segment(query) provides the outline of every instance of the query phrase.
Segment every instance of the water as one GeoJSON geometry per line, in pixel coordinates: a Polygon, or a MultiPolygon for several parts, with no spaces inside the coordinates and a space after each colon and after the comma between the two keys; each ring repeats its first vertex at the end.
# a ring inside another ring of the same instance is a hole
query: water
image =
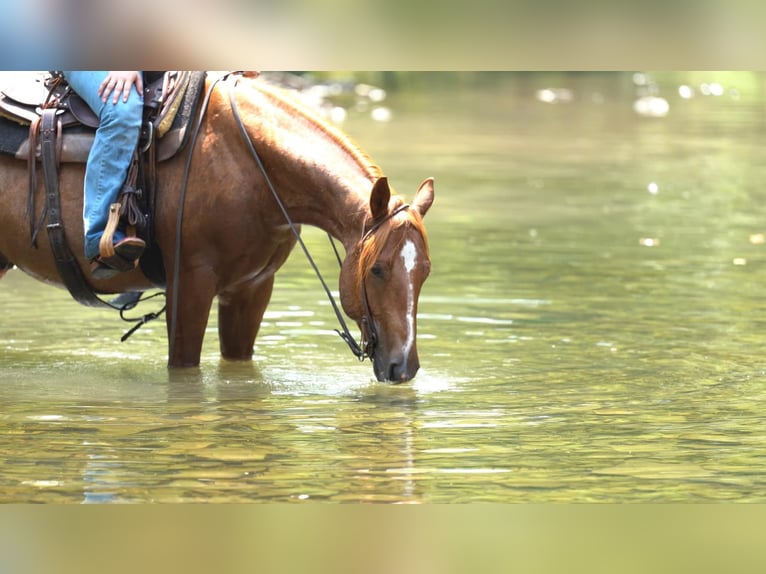
{"type": "MultiPolygon", "coordinates": [[[[420,299],[419,344],[422,370],[413,382],[395,387],[375,382],[370,364],[357,363],[334,332],[335,318],[303,255],[297,250],[280,273],[252,365],[221,362],[212,315],[199,371],[167,372],[164,324],[149,323],[124,344],[118,338],[128,327],[110,312],[79,307],[67,294],[12,271],[0,282],[0,499],[4,502],[377,502],[386,503],[571,501],[576,502],[766,501],[766,361],[763,357],[766,257],[762,151],[764,76],[723,75],[721,95],[702,95],[703,74],[660,75],[656,85],[637,86],[631,74],[519,74],[482,76],[452,83],[437,75],[424,75],[384,100],[391,117],[350,109],[343,127],[383,166],[395,188],[409,199],[425,176],[436,177],[436,202],[426,218],[434,268],[420,299]],[[645,117],[633,111],[634,100],[648,93],[666,98],[670,112],[664,117],[645,117]],[[684,84],[696,90],[694,98],[682,98],[684,84]]],[[[332,285],[337,265],[322,233],[309,229],[304,237],[332,285]]]]}

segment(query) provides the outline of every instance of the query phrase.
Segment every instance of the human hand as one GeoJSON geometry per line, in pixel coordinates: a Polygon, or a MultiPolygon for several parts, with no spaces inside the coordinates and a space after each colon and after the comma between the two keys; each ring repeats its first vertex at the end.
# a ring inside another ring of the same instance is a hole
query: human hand
{"type": "Polygon", "coordinates": [[[141,71],[110,71],[99,87],[98,93],[104,103],[106,102],[110,95],[113,94],[112,104],[118,104],[120,94],[122,94],[122,101],[127,102],[131,90],[134,84],[139,95],[143,95],[143,84],[141,71]]]}

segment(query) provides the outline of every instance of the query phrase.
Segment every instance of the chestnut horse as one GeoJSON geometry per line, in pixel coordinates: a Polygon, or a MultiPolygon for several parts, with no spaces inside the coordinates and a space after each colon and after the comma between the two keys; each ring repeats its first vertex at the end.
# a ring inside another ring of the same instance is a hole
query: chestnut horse
{"type": "MultiPolygon", "coordinates": [[[[256,336],[273,289],[274,276],[296,243],[300,224],[317,226],[342,243],[346,254],[341,267],[339,283],[341,305],[348,316],[355,320],[369,342],[368,351],[377,379],[398,382],[412,379],[420,367],[415,338],[418,295],[430,269],[427,237],[422,220],[433,201],[433,179],[423,181],[410,206],[391,190],[381,170],[344,135],[298,103],[292,95],[257,78],[228,75],[217,81],[208,76],[209,102],[198,133],[184,152],[160,164],[154,231],[167,274],[167,294],[175,293],[178,300],[168,302],[169,367],[198,366],[212,301],[218,296],[218,329],[221,357],[234,360],[251,360],[256,336]],[[183,213],[177,246],[178,209],[183,213]]],[[[0,267],[9,262],[41,281],[61,285],[49,244],[41,238],[38,248],[32,248],[25,208],[28,183],[27,163],[4,155],[0,159],[0,267]]],[[[82,209],[84,164],[62,164],[60,171],[62,217],[69,244],[88,280],[100,294],[147,290],[153,286],[139,268],[104,280],[93,280],[83,256],[82,209]]],[[[44,206],[44,191],[40,185],[35,205],[44,206]]]]}

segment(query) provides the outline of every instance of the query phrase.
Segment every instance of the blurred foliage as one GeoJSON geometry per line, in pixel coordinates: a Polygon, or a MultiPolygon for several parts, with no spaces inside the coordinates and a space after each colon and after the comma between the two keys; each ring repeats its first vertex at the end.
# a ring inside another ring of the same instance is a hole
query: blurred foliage
{"type": "Polygon", "coordinates": [[[283,68],[410,69],[609,69],[642,66],[670,69],[749,67],[762,69],[764,4],[750,0],[691,0],[634,2],[593,0],[574,2],[528,0],[463,2],[312,0],[201,1],[190,3],[179,0],[90,3],[86,12],[72,0],[37,0],[33,2],[7,2],[0,23],[0,60],[4,69],[97,68],[118,63],[148,69],[215,69],[242,68],[283,68]]]}
{"type": "Polygon", "coordinates": [[[566,87],[567,83],[576,77],[617,75],[622,76],[622,87],[627,90],[635,90],[634,74],[645,75],[647,83],[665,94],[676,91],[680,85],[699,86],[703,84],[717,83],[738,90],[742,95],[760,96],[766,92],[766,74],[754,71],[634,71],[630,70],[618,71],[474,71],[379,71],[306,71],[294,72],[313,83],[371,84],[393,92],[400,90],[472,87],[495,84],[499,81],[508,81],[520,76],[528,76],[533,74],[545,77],[552,87],[566,87]]]}

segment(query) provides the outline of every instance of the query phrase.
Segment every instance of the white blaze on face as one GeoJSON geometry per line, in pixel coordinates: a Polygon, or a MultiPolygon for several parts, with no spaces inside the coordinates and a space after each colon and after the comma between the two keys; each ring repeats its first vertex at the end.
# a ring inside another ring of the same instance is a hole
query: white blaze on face
{"type": "Polygon", "coordinates": [[[406,342],[403,349],[404,357],[408,356],[414,342],[414,288],[412,276],[412,272],[415,268],[417,260],[417,251],[415,245],[411,240],[407,240],[404,245],[400,254],[403,261],[405,270],[408,274],[407,315],[408,333],[406,342]]]}

